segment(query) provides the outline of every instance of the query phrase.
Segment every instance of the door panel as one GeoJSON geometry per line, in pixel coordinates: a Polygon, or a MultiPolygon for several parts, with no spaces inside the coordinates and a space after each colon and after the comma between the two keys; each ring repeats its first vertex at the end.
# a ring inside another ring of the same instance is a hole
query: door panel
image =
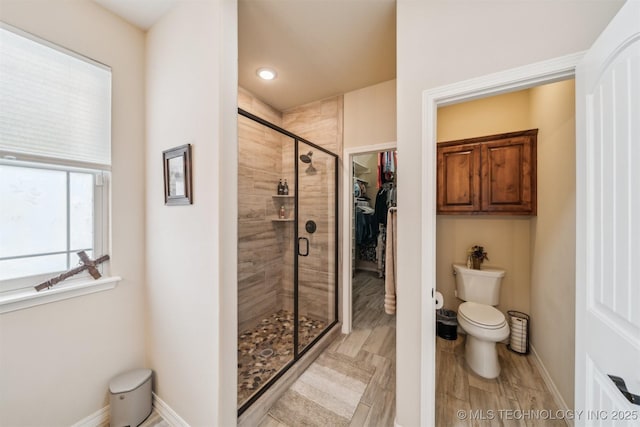
{"type": "Polygon", "coordinates": [[[522,212],[530,214],[536,214],[535,167],[536,135],[489,142],[482,144],[481,158],[482,162],[482,193],[481,198],[482,210],[486,212],[522,212]]]}
{"type": "MultiPolygon", "coordinates": [[[[607,376],[614,375],[624,379],[630,392],[640,395],[640,292],[634,270],[637,255],[634,243],[640,241],[640,83],[640,2],[631,1],[626,3],[584,58],[576,72],[577,92],[577,144],[578,166],[577,189],[577,211],[576,362],[576,408],[591,411],[602,409],[635,411],[636,416],[640,416],[640,407],[627,401],[607,376]]],[[[637,417],[627,424],[638,425],[637,417]]]]}
{"type": "Polygon", "coordinates": [[[458,212],[472,212],[480,210],[480,146],[476,144],[469,144],[461,146],[442,147],[438,148],[438,209],[439,213],[458,212]]]}
{"type": "Polygon", "coordinates": [[[336,158],[304,142],[298,141],[298,151],[297,180],[298,184],[297,233],[298,248],[297,265],[297,306],[298,320],[297,347],[298,353],[302,351],[328,327],[336,318],[336,220],[336,158]]]}

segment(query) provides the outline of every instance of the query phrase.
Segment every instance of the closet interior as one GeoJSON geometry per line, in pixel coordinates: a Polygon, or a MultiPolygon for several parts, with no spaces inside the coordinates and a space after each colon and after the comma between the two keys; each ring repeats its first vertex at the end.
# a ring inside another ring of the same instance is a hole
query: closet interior
{"type": "Polygon", "coordinates": [[[395,150],[385,152],[361,154],[353,156],[353,195],[354,209],[353,220],[352,263],[353,269],[352,274],[354,278],[358,271],[368,271],[375,272],[380,279],[385,276],[385,262],[386,234],[388,208],[396,206],[397,154],[395,150]]]}

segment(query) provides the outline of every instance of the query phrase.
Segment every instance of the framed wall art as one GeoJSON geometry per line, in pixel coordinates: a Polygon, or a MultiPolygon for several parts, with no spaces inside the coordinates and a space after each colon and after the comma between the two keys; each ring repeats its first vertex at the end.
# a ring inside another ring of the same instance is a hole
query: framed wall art
{"type": "Polygon", "coordinates": [[[193,203],[192,189],[191,156],[191,144],[184,145],[163,151],[164,185],[164,191],[165,205],[188,205],[193,203]]]}

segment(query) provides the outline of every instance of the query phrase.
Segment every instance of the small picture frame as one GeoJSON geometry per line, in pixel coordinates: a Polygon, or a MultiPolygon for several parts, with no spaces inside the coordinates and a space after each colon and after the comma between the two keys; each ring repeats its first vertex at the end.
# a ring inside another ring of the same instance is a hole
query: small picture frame
{"type": "Polygon", "coordinates": [[[164,185],[165,205],[188,205],[193,203],[192,190],[191,163],[191,144],[184,145],[163,151],[164,185]]]}

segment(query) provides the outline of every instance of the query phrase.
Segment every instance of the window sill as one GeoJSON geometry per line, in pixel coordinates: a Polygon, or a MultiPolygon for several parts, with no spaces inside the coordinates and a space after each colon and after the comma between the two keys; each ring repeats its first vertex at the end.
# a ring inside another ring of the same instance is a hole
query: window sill
{"type": "Polygon", "coordinates": [[[45,304],[89,294],[104,291],[115,288],[122,278],[115,276],[113,277],[104,277],[97,280],[85,281],[78,281],[66,284],[58,285],[49,289],[38,292],[33,288],[29,288],[0,294],[0,314],[6,313],[45,304]]]}

